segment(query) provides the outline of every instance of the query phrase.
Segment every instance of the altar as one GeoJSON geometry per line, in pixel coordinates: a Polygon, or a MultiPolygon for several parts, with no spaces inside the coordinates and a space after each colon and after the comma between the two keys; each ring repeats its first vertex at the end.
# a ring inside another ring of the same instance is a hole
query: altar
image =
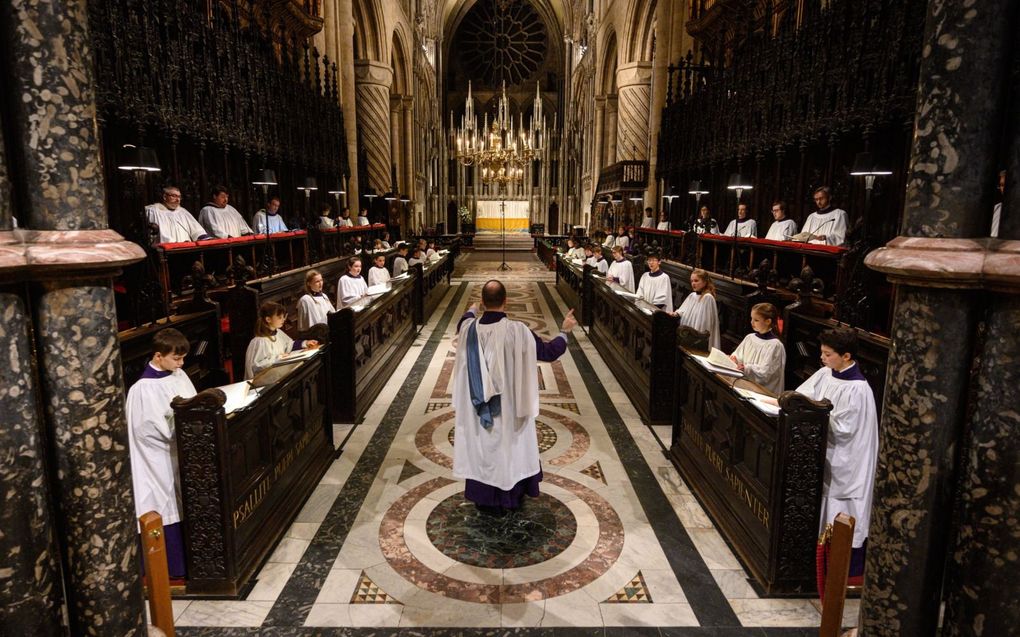
{"type": "Polygon", "coordinates": [[[500,234],[505,230],[506,234],[517,233],[529,233],[530,225],[529,202],[525,200],[485,200],[476,202],[476,218],[475,225],[477,233],[493,233],[500,234]],[[505,204],[505,220],[502,215],[501,204],[505,204]]]}

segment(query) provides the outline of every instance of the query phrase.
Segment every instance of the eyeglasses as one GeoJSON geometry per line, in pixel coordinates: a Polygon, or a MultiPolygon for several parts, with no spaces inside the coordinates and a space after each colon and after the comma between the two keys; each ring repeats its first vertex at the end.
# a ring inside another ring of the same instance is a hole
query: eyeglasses
{"type": "Polygon", "coordinates": [[[176,194],[172,193],[169,193],[165,195],[166,198],[175,199],[179,199],[181,198],[181,194],[177,193],[176,194]]]}

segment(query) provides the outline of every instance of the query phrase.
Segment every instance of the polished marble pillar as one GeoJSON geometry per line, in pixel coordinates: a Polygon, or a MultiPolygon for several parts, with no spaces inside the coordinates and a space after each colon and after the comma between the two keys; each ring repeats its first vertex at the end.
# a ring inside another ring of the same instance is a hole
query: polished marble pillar
{"type": "MultiPolygon", "coordinates": [[[[975,442],[967,439],[968,393],[983,302],[1002,292],[988,293],[989,265],[994,263],[1000,244],[979,237],[987,235],[986,221],[993,202],[997,152],[1005,110],[1004,90],[1012,11],[1008,0],[983,3],[980,10],[948,0],[929,0],[925,31],[915,129],[901,236],[869,256],[866,262],[898,284],[882,419],[860,627],[862,636],[934,635],[937,630],[946,556],[952,545],[952,514],[959,483],[958,453],[975,442]]],[[[964,615],[975,626],[983,620],[972,611],[964,615]]],[[[1002,286],[1016,293],[1016,280],[1002,286]]],[[[946,596],[971,593],[946,589],[946,596]]],[[[983,600],[973,600],[972,609],[984,606],[983,600]]],[[[978,631],[964,634],[997,634],[978,631]]]]}
{"type": "MultiPolygon", "coordinates": [[[[64,582],[48,581],[47,586],[64,589],[72,635],[143,635],[145,630],[138,561],[137,536],[124,411],[124,393],[111,279],[121,267],[144,258],[144,251],[107,228],[106,197],[97,131],[92,64],[84,0],[14,0],[0,5],[0,42],[5,88],[13,96],[2,104],[11,170],[10,183],[19,223],[28,228],[3,245],[0,280],[27,282],[29,303],[23,310],[34,319],[34,345],[24,341],[23,365],[37,368],[42,413],[34,414],[43,424],[47,456],[51,459],[46,484],[34,475],[30,491],[16,491],[5,505],[31,512],[43,547],[47,542],[39,498],[49,496],[60,543],[64,582]]],[[[53,591],[35,600],[41,614],[54,603],[53,591]]],[[[22,318],[7,325],[16,340],[24,337],[22,318]]],[[[19,584],[38,591],[45,572],[19,584]]],[[[19,434],[5,427],[0,435],[9,446],[19,434]]],[[[21,381],[13,377],[0,380],[8,394],[21,381]]],[[[46,556],[35,546],[42,570],[49,568],[46,556]]],[[[26,444],[35,436],[26,429],[20,435],[26,444]]]]}
{"type": "Polygon", "coordinates": [[[390,175],[391,146],[390,129],[390,88],[392,81],[392,69],[387,65],[368,60],[357,60],[355,65],[357,100],[357,125],[362,147],[365,153],[368,175],[362,176],[360,184],[363,193],[370,185],[380,195],[389,190],[391,180],[390,175]]]}

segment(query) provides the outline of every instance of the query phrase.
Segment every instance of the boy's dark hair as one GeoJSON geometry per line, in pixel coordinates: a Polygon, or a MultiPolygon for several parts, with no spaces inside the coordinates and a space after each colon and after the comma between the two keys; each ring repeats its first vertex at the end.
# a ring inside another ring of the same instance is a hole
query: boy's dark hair
{"type": "Polygon", "coordinates": [[[157,353],[163,355],[173,354],[178,355],[184,355],[188,353],[190,349],[190,345],[186,336],[179,331],[173,328],[165,328],[154,335],[153,340],[153,354],[157,353]]]}
{"type": "Polygon", "coordinates": [[[322,204],[319,209],[320,213],[320,216],[331,216],[332,210],[332,206],[328,202],[322,204]]]}
{"type": "Polygon", "coordinates": [[[852,359],[856,357],[858,342],[856,333],[847,329],[832,329],[823,331],[819,336],[820,344],[830,348],[839,355],[849,353],[852,359]]]}
{"type": "Polygon", "coordinates": [[[499,280],[490,280],[483,286],[482,293],[482,304],[487,308],[496,308],[501,307],[506,303],[507,293],[505,286],[499,280]]]}
{"type": "Polygon", "coordinates": [[[212,188],[211,193],[211,197],[215,198],[218,194],[225,193],[229,193],[225,186],[217,185],[212,188]]]}

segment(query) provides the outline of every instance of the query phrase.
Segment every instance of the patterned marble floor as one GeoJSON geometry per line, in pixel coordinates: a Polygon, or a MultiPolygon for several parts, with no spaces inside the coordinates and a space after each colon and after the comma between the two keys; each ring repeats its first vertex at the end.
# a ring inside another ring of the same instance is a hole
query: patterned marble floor
{"type": "MultiPolygon", "coordinates": [[[[177,601],[174,605],[180,635],[608,635],[815,636],[820,616],[814,599],[759,599],[740,565],[665,456],[659,439],[668,440],[668,429],[646,427],[581,329],[576,330],[567,354],[557,362],[540,364],[540,413],[538,429],[544,474],[541,497],[527,502],[522,512],[501,518],[481,516],[462,497],[463,484],[451,477],[453,419],[449,391],[455,346],[452,330],[464,308],[479,297],[480,283],[498,273],[499,256],[474,253],[458,265],[458,280],[361,424],[351,432],[340,454],[242,601],[177,601]]],[[[554,277],[531,255],[505,277],[510,295],[509,313],[541,334],[554,334],[565,310],[553,286],[554,277]]],[[[848,602],[844,624],[853,625],[858,605],[848,602]]]]}

